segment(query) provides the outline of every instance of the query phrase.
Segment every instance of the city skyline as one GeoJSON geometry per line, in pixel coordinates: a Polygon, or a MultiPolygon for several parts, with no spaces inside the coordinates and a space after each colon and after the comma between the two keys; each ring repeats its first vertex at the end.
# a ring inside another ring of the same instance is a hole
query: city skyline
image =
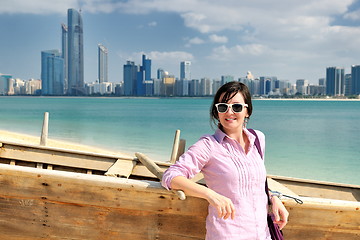
{"type": "Polygon", "coordinates": [[[298,79],[307,79],[311,83],[317,83],[319,78],[325,78],[327,67],[336,66],[345,68],[345,73],[350,73],[351,66],[360,64],[359,54],[360,50],[356,41],[360,36],[359,20],[360,14],[358,1],[310,1],[296,2],[280,1],[269,4],[265,1],[253,1],[249,3],[242,3],[235,1],[209,1],[204,5],[197,1],[189,1],[185,4],[177,1],[151,1],[146,4],[133,0],[125,2],[83,0],[79,1],[53,1],[50,5],[45,1],[6,1],[2,0],[0,12],[0,31],[8,37],[0,39],[2,56],[0,62],[0,73],[9,74],[21,79],[40,78],[41,66],[41,51],[48,49],[61,49],[61,24],[66,22],[67,8],[81,9],[84,28],[84,48],[85,82],[93,82],[98,78],[97,47],[100,42],[108,48],[108,56],[109,82],[119,82],[123,80],[122,66],[128,61],[141,62],[142,53],[152,59],[152,73],[161,68],[173,75],[180,77],[180,62],[191,61],[192,78],[219,78],[223,75],[232,75],[236,78],[245,76],[249,70],[257,77],[264,76],[276,76],[280,79],[287,80],[293,83],[298,79]]]}

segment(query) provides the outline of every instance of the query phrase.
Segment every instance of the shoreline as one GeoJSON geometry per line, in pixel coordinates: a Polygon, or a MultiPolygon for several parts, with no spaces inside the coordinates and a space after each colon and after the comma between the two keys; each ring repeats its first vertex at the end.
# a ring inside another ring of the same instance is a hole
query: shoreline
{"type": "MultiPolygon", "coordinates": [[[[118,151],[114,151],[107,149],[90,145],[86,145],[68,141],[61,140],[57,140],[48,138],[46,146],[51,147],[68,149],[96,153],[103,153],[111,155],[121,155],[135,158],[134,154],[127,153],[118,151]]],[[[23,133],[16,132],[4,130],[0,129],[0,142],[11,142],[28,144],[35,145],[40,145],[40,136],[31,135],[23,133]]]]}
{"type": "Polygon", "coordinates": [[[325,98],[261,98],[253,97],[252,100],[257,100],[274,101],[353,101],[355,102],[360,101],[360,99],[343,99],[325,98]]]}
{"type": "MultiPolygon", "coordinates": [[[[88,98],[101,99],[190,99],[213,98],[213,96],[196,96],[192,97],[188,96],[184,97],[179,96],[167,97],[158,97],[154,96],[150,97],[140,96],[39,96],[31,95],[27,96],[23,95],[10,95],[8,96],[0,95],[0,98],[40,98],[47,99],[45,98],[54,99],[60,98],[69,99],[90,99],[88,98]]],[[[360,98],[333,98],[329,97],[315,98],[274,98],[260,97],[256,97],[252,96],[252,100],[259,100],[282,101],[356,101],[360,101],[360,98]]]]}

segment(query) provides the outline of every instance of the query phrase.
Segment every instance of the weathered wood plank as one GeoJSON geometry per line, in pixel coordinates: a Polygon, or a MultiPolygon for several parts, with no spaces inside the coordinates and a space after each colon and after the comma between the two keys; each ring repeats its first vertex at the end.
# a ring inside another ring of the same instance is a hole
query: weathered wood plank
{"type": "Polygon", "coordinates": [[[81,168],[88,169],[92,169],[105,171],[114,163],[116,159],[106,158],[105,157],[89,156],[80,154],[61,152],[57,152],[55,155],[53,151],[48,150],[33,148],[26,148],[19,146],[8,146],[0,149],[0,157],[3,158],[33,162],[64,166],[81,168]]]}
{"type": "Polygon", "coordinates": [[[283,194],[289,195],[294,197],[298,197],[298,195],[294,192],[288,188],[281,184],[277,181],[271,178],[268,178],[267,181],[268,181],[269,189],[273,191],[277,191],[282,193],[283,194]]]}
{"type": "Polygon", "coordinates": [[[16,166],[12,166],[0,164],[0,219],[0,239],[16,239],[26,234],[29,238],[23,239],[57,239],[61,238],[82,239],[179,239],[203,239],[205,231],[205,218],[207,210],[207,204],[205,200],[190,197],[187,201],[180,201],[174,194],[161,188],[158,183],[149,183],[132,180],[82,174],[62,172],[16,166]]]}
{"type": "Polygon", "coordinates": [[[104,207],[123,208],[135,210],[142,209],[159,213],[163,212],[177,214],[180,212],[185,215],[192,215],[196,214],[204,216],[204,209],[206,213],[207,207],[203,205],[205,200],[195,198],[191,198],[186,201],[178,201],[176,195],[162,188],[158,182],[146,181],[139,181],[135,180],[83,174],[51,170],[22,167],[0,164],[0,183],[2,187],[0,190],[0,196],[20,196],[23,198],[45,198],[49,201],[57,202],[59,201],[81,205],[95,205],[104,207]]]}
{"type": "Polygon", "coordinates": [[[294,192],[301,196],[308,196],[312,197],[334,199],[351,201],[360,202],[360,190],[359,186],[346,184],[329,183],[325,182],[317,181],[292,178],[285,177],[269,176],[274,179],[281,184],[290,189],[294,192]]]}
{"type": "Polygon", "coordinates": [[[118,159],[107,171],[105,174],[107,176],[120,177],[124,177],[128,178],[132,173],[135,166],[137,162],[135,161],[130,161],[118,159]]]}
{"type": "Polygon", "coordinates": [[[140,210],[130,210],[118,208],[100,208],[97,206],[84,206],[73,204],[68,204],[51,202],[41,199],[19,199],[0,198],[0,219],[8,219],[5,221],[0,221],[0,239],[8,239],[9,235],[15,238],[27,236],[27,239],[41,238],[48,239],[132,239],[136,240],[151,239],[204,239],[205,230],[203,225],[205,220],[200,217],[189,217],[185,218],[181,214],[169,215],[159,214],[152,212],[147,212],[146,209],[140,210]],[[185,220],[187,224],[183,224],[185,220]]]}
{"type": "Polygon", "coordinates": [[[310,198],[302,198],[304,204],[300,205],[291,200],[283,201],[290,214],[288,225],[285,227],[284,232],[285,239],[298,240],[306,239],[327,240],[332,239],[337,240],[360,239],[360,217],[358,217],[360,213],[359,206],[360,208],[360,203],[335,200],[326,200],[310,198]]]}

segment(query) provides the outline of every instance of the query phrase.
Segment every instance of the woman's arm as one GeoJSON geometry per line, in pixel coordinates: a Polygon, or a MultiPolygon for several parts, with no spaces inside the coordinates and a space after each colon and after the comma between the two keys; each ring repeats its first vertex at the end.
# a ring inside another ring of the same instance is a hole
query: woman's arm
{"type": "Polygon", "coordinates": [[[218,213],[218,217],[226,219],[230,217],[233,219],[235,218],[235,208],[231,200],[231,199],[219,194],[212,190],[202,185],[196,183],[182,176],[176,176],[171,181],[171,188],[175,190],[183,190],[186,195],[202,198],[208,200],[209,204],[216,208],[218,213]]]}
{"type": "Polygon", "coordinates": [[[274,215],[275,219],[274,223],[275,223],[279,225],[280,230],[284,228],[288,221],[288,218],[289,214],[285,207],[281,201],[277,196],[273,196],[272,198],[271,196],[272,207],[272,211],[274,215]]]}

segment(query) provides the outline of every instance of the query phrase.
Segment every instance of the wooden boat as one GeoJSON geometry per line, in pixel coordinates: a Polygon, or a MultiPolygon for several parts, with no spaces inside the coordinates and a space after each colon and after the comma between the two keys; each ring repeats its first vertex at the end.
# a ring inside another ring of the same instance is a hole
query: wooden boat
{"type": "MultiPolygon", "coordinates": [[[[0,146],[0,239],[106,239],[129,239],[133,240],[158,239],[184,240],[189,239],[205,239],[205,220],[207,213],[207,201],[189,196],[184,201],[179,199],[175,193],[162,188],[158,179],[154,174],[154,169],[148,168],[135,157],[124,154],[120,155],[101,153],[6,141],[2,140],[0,146]]],[[[290,213],[289,222],[283,232],[287,240],[300,239],[337,240],[360,239],[360,186],[330,183],[274,176],[268,176],[270,189],[301,199],[304,204],[299,204],[289,197],[282,199],[290,213]]],[[[156,162],[156,167],[165,170],[172,163],[156,162]]],[[[200,174],[194,181],[202,182],[200,174]]],[[[182,143],[177,138],[176,145],[182,143]]]]}

